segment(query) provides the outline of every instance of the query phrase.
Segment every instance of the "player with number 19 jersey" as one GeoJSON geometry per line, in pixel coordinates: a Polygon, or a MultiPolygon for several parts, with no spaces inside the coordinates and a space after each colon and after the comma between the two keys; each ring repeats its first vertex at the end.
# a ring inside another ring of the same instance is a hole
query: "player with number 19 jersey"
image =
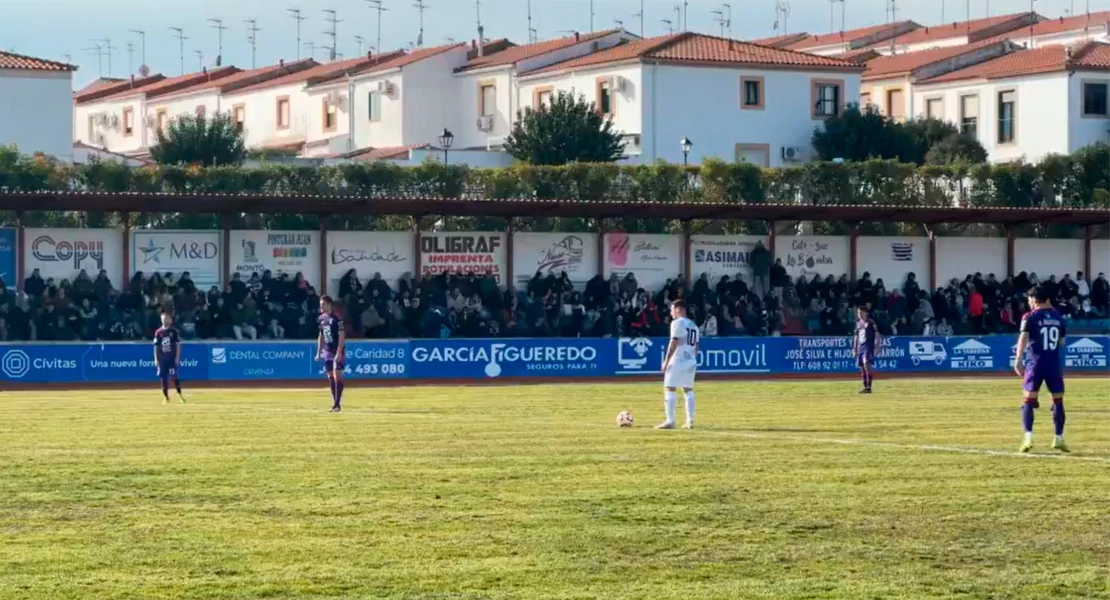
{"type": "Polygon", "coordinates": [[[1061,314],[1054,308],[1035,308],[1025,315],[1021,323],[1020,332],[1028,334],[1028,342],[1023,359],[1025,368],[1024,387],[1025,392],[1038,392],[1042,384],[1053,394],[1064,394],[1063,362],[1061,354],[1066,334],[1065,322],[1061,314]]]}

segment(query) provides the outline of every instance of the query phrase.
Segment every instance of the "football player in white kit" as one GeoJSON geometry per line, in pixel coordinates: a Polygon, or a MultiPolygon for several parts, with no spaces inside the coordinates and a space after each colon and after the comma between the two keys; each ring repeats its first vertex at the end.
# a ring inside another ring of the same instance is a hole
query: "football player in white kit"
{"type": "Polygon", "coordinates": [[[684,427],[691,430],[694,424],[695,398],[693,387],[697,364],[697,352],[699,344],[699,330],[696,324],[686,317],[687,307],[683,300],[676,300],[671,307],[672,322],[670,332],[670,340],[662,367],[664,375],[664,400],[665,420],[656,429],[671,429],[675,427],[677,388],[683,388],[685,395],[686,422],[684,427]]]}

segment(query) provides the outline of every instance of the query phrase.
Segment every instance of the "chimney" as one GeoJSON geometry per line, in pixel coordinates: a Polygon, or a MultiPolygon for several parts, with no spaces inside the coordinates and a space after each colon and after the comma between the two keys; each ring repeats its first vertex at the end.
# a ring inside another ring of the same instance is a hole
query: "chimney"
{"type": "Polygon", "coordinates": [[[484,56],[484,47],[485,43],[484,32],[484,26],[479,25],[477,29],[478,33],[477,48],[478,53],[478,57],[484,56]]]}
{"type": "Polygon", "coordinates": [[[373,57],[373,51],[371,50],[367,52],[367,59],[372,59],[373,57]]]}
{"type": "Polygon", "coordinates": [[[1072,59],[1074,50],[1073,45],[1069,44],[1065,46],[1065,59],[1070,61],[1072,59]]]}
{"type": "Polygon", "coordinates": [[[476,42],[473,38],[471,41],[471,50],[476,50],[477,48],[476,42]]]}
{"type": "Polygon", "coordinates": [[[580,33],[576,31],[574,34],[574,37],[576,42],[580,41],[581,37],[580,38],[580,33]]]}
{"type": "Polygon", "coordinates": [[[728,48],[730,51],[734,50],[734,41],[731,37],[728,40],[728,48]]]}

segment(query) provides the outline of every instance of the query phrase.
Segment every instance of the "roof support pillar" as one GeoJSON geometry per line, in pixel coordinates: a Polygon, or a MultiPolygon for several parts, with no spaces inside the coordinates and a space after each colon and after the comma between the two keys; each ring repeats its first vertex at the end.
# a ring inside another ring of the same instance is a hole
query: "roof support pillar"
{"type": "Polygon", "coordinates": [[[929,291],[930,295],[938,288],[937,273],[937,242],[934,230],[926,226],[926,230],[928,237],[929,276],[929,291]]]}
{"type": "Polygon", "coordinates": [[[412,216],[410,225],[413,233],[413,250],[415,270],[413,277],[419,280],[423,279],[422,275],[423,271],[421,248],[421,218],[418,216],[412,216]]]}
{"type": "Polygon", "coordinates": [[[232,223],[232,219],[230,214],[222,214],[220,220],[222,235],[222,287],[226,287],[231,281],[231,263],[230,242],[232,223]]]}
{"type": "Polygon", "coordinates": [[[604,218],[599,218],[597,221],[598,236],[597,243],[597,272],[600,276],[605,277],[606,240],[606,228],[604,218]]]}
{"type": "Polygon", "coordinates": [[[1084,227],[1083,269],[1084,276],[1089,282],[1092,278],[1092,248],[1093,226],[1089,225],[1084,227]]]}
{"type": "Polygon", "coordinates": [[[692,290],[693,283],[696,278],[692,272],[692,256],[691,225],[690,221],[683,221],[683,267],[685,274],[685,278],[686,289],[692,290]]]}
{"type": "Polygon", "coordinates": [[[506,290],[511,289],[515,289],[514,260],[514,228],[515,222],[513,217],[508,217],[507,220],[505,253],[506,257],[505,282],[501,282],[506,286],[506,290]]]}
{"type": "Polygon", "coordinates": [[[768,233],[768,247],[771,263],[774,264],[776,257],[776,249],[777,225],[775,221],[767,221],[768,233]]]}
{"type": "Polygon", "coordinates": [[[1012,226],[1007,226],[1006,229],[1007,238],[1006,243],[1006,261],[1007,277],[1013,277],[1015,274],[1015,233],[1012,226]]]}
{"type": "MultiPolygon", "coordinates": [[[[130,289],[131,271],[131,226],[130,213],[125,212],[121,212],[122,238],[122,277],[119,289],[126,292],[130,289]]],[[[225,248],[222,255],[227,256],[227,249],[225,248]]]]}
{"type": "Polygon", "coordinates": [[[859,233],[857,224],[852,224],[849,237],[849,275],[850,281],[855,282],[858,278],[857,274],[858,268],[858,241],[859,233]]]}
{"type": "MultiPolygon", "coordinates": [[[[319,258],[319,267],[320,279],[317,283],[319,296],[331,294],[331,281],[328,273],[329,261],[328,234],[328,217],[322,215],[318,217],[319,223],[319,246],[321,250],[319,258]]],[[[334,291],[338,294],[338,288],[334,291]]]]}
{"type": "Polygon", "coordinates": [[[21,211],[16,213],[17,225],[15,257],[17,255],[14,287],[22,293],[25,277],[26,279],[25,267],[26,259],[24,255],[26,246],[25,240],[26,236],[25,225],[25,213],[21,211]]]}

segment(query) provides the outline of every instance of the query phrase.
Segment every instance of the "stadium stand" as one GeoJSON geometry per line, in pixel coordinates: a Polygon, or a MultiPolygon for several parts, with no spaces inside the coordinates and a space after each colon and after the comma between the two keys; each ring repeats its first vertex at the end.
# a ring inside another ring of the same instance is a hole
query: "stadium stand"
{"type": "MultiPolygon", "coordinates": [[[[644,290],[631,273],[624,278],[596,276],[578,290],[566,275],[536,274],[523,289],[501,289],[493,278],[470,275],[441,275],[421,281],[405,279],[393,285],[377,276],[365,279],[352,269],[339,282],[339,296],[351,338],[524,337],[564,337],[665,336],[670,303],[682,297],[691,307],[691,316],[708,336],[848,335],[853,324],[853,307],[868,303],[883,335],[969,335],[1015,332],[1024,310],[1024,291],[1038,283],[1046,286],[1075,331],[1103,332],[1110,329],[1110,284],[1102,272],[1091,282],[1082,272],[1040,279],[1036,273],[1022,273],[1000,280],[993,274],[974,273],[929,292],[911,274],[893,287],[865,272],[855,283],[846,275],[790,278],[780,263],[758,268],[751,284],[739,275],[712,282],[703,274],[691,283],[678,275],[659,290],[644,290]]],[[[43,279],[36,270],[24,282],[24,294],[18,295],[0,279],[0,341],[148,340],[162,311],[172,312],[187,339],[310,339],[315,337],[319,295],[299,274],[292,275],[264,273],[243,281],[236,273],[225,289],[197,289],[186,272],[176,279],[169,275],[137,273],[121,291],[103,270],[94,277],[83,270],[73,281],[43,279]]]]}

